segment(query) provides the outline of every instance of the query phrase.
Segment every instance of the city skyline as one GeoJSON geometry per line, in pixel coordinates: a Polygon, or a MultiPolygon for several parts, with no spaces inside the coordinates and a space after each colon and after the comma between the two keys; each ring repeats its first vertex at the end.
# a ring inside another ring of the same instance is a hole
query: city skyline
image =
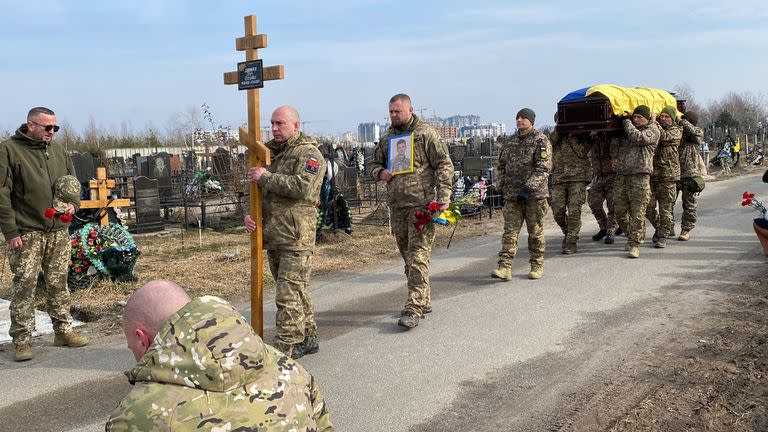
{"type": "Polygon", "coordinates": [[[258,5],[242,0],[215,6],[201,1],[160,0],[154,1],[76,2],[43,0],[34,4],[0,0],[6,15],[14,17],[0,31],[5,64],[0,70],[6,102],[0,109],[0,131],[14,131],[32,106],[48,106],[80,133],[92,121],[105,131],[143,131],[150,125],[162,132],[171,121],[207,102],[217,125],[236,127],[246,120],[245,94],[223,84],[222,75],[245,57],[234,49],[234,39],[243,34],[243,16],[253,14],[258,17],[259,33],[267,34],[269,46],[258,53],[267,65],[285,65],[286,80],[267,82],[261,94],[261,126],[267,125],[271,110],[284,103],[296,106],[309,133],[341,135],[362,122],[386,122],[388,98],[401,91],[411,95],[415,107],[426,114],[473,113],[488,121],[513,125],[515,112],[529,106],[537,112],[537,126],[551,125],[558,100],[573,89],[604,83],[630,87],[647,86],[669,90],[684,83],[694,90],[699,104],[718,99],[733,91],[767,94],[762,72],[768,65],[765,56],[754,55],[768,49],[768,8],[756,0],[729,3],[682,0],[674,3],[655,1],[620,6],[602,0],[579,6],[563,0],[541,5],[519,2],[487,1],[468,4],[459,1],[404,3],[379,1],[297,2],[258,5]]]}

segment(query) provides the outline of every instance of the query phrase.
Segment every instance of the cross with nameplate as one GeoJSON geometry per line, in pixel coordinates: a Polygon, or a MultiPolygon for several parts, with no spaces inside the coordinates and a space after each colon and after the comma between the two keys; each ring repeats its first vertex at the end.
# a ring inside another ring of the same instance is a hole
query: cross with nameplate
{"type": "MultiPolygon", "coordinates": [[[[284,79],[284,66],[263,67],[258,57],[258,48],[267,48],[267,35],[256,33],[256,17],[252,15],[244,17],[245,35],[236,39],[236,51],[245,51],[247,61],[238,64],[238,70],[224,73],[224,84],[229,85],[238,84],[238,88],[247,91],[248,121],[248,128],[239,127],[239,139],[249,150],[248,167],[259,167],[263,164],[270,165],[270,151],[261,141],[259,88],[263,87],[263,81],[284,79]]],[[[262,230],[262,193],[257,183],[249,182],[251,216],[255,222],[257,228],[251,235],[251,326],[263,338],[263,268],[264,264],[262,243],[263,239],[262,230]]]]}

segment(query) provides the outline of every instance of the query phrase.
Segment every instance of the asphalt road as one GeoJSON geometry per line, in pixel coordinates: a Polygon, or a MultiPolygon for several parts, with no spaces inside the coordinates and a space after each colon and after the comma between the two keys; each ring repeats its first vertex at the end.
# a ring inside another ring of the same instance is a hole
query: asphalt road
{"type": "MultiPolygon", "coordinates": [[[[395,324],[406,295],[401,263],[390,262],[368,272],[353,274],[343,272],[311,283],[321,341],[321,351],[299,361],[316,376],[325,395],[338,431],[549,430],[564,427],[557,421],[564,407],[578,405],[583,387],[609,374],[647,338],[685,319],[701,319],[709,300],[722,294],[715,287],[745,279],[765,266],[765,260],[750,224],[756,213],[740,206],[740,194],[747,190],[768,197],[759,175],[709,183],[701,199],[699,222],[689,242],[671,241],[663,251],[646,244],[642,247],[640,259],[627,259],[622,236],[614,246],[590,241],[597,227],[587,210],[578,254],[566,256],[559,254],[562,237],[557,229],[548,229],[545,274],[541,281],[528,280],[526,240],[513,266],[513,281],[503,282],[491,279],[501,236],[479,237],[432,254],[433,311],[415,330],[403,331],[395,324]]],[[[0,357],[0,431],[100,431],[110,412],[131,387],[121,372],[131,367],[133,360],[121,337],[105,337],[82,349],[52,348],[50,336],[35,341],[36,358],[20,365],[12,361],[12,347],[4,344],[0,357]]],[[[268,300],[264,316],[274,318],[274,305],[268,300]]],[[[266,338],[270,341],[274,323],[268,321],[266,338]]]]}

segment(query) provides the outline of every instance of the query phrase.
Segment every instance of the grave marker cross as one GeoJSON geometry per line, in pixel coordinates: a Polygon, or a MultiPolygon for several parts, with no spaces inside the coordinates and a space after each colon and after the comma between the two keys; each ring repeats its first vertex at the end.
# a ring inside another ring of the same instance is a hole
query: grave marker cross
{"type": "Polygon", "coordinates": [[[81,201],[80,206],[81,209],[102,209],[102,213],[100,219],[100,226],[109,226],[108,213],[107,209],[110,207],[122,207],[131,206],[130,199],[110,199],[110,190],[115,187],[115,180],[106,178],[106,167],[98,167],[96,178],[89,181],[89,187],[96,195],[95,199],[81,201]]]}

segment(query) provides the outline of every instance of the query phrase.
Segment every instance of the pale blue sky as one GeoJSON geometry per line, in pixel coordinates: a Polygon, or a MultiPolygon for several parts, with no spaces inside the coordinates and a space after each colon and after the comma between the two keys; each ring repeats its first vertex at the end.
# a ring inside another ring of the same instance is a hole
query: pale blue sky
{"type": "Polygon", "coordinates": [[[0,0],[4,20],[0,30],[0,96],[0,130],[16,129],[31,106],[46,105],[81,132],[92,116],[103,129],[118,131],[124,121],[135,131],[143,130],[149,122],[162,131],[170,118],[204,102],[210,105],[217,123],[235,126],[246,120],[245,93],[222,83],[222,72],[233,70],[244,54],[234,50],[234,39],[243,34],[243,15],[257,15],[260,33],[267,33],[270,47],[259,51],[266,65],[285,64],[286,80],[268,82],[261,94],[263,119],[280,103],[297,106],[310,133],[337,133],[356,130],[358,122],[385,120],[388,98],[399,91],[411,94],[415,106],[440,116],[475,113],[485,122],[506,122],[511,129],[516,111],[527,105],[537,111],[537,125],[551,124],[557,101],[570,90],[598,83],[666,88],[685,83],[693,88],[700,103],[719,98],[731,91],[766,94],[768,65],[768,5],[765,0],[703,1],[580,2],[454,1],[217,1],[143,0],[62,1],[42,0],[30,2],[0,0]]]}

